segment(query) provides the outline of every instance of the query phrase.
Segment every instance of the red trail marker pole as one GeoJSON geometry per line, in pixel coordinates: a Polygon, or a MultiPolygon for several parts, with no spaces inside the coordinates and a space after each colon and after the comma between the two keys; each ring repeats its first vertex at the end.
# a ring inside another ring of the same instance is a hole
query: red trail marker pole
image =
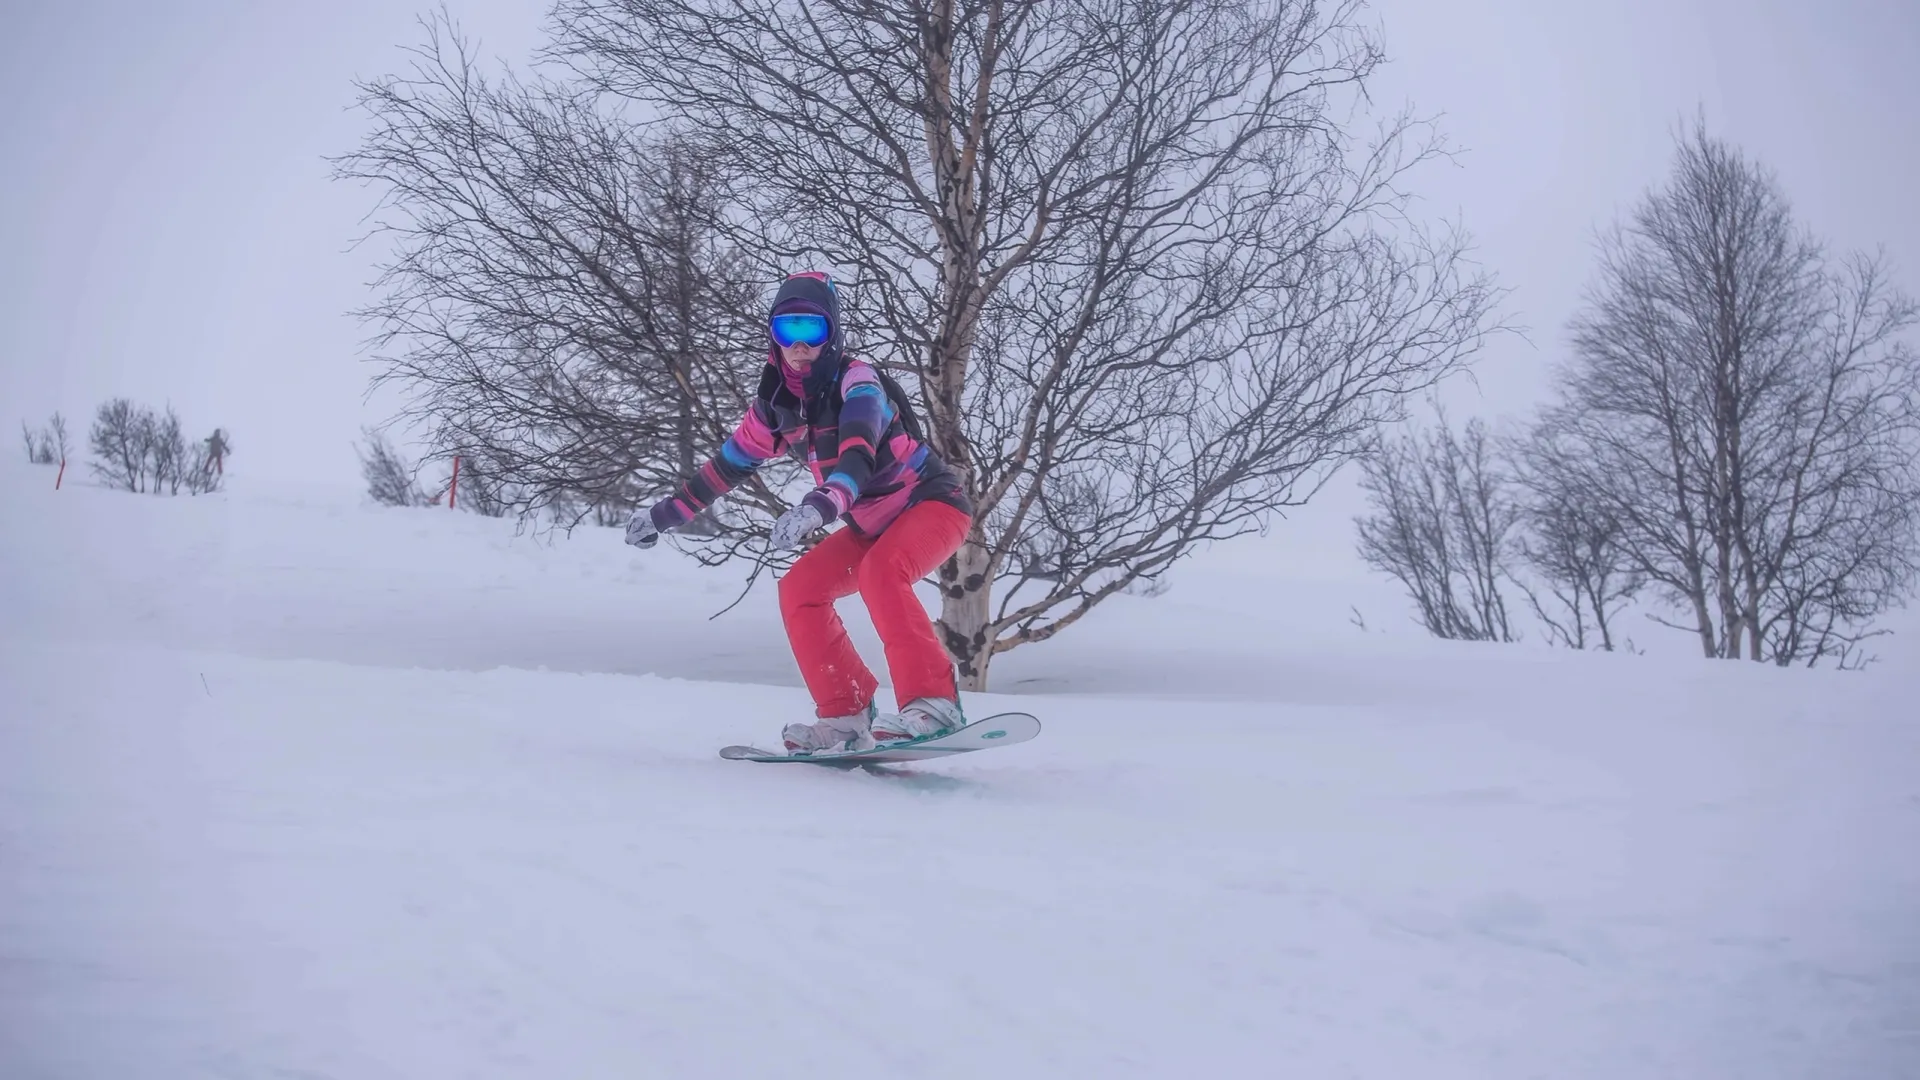
{"type": "Polygon", "coordinates": [[[56,477],[56,483],[55,488],[59,491],[64,476],[64,472],[66,465],[66,459],[62,457],[59,470],[56,477]]]}
{"type": "Polygon", "coordinates": [[[460,461],[460,455],[454,455],[453,466],[448,498],[449,509],[455,508],[460,461]]]}

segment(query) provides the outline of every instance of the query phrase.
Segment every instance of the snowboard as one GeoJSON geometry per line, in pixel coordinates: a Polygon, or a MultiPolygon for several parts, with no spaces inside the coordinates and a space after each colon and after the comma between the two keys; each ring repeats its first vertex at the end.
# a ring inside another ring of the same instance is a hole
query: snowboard
{"type": "Polygon", "coordinates": [[[720,758],[775,763],[799,763],[848,767],[872,763],[937,759],[1029,741],[1039,735],[1041,724],[1035,716],[1019,712],[1006,712],[987,717],[940,736],[857,751],[838,751],[807,754],[789,754],[746,745],[728,745],[719,751],[720,758]]]}

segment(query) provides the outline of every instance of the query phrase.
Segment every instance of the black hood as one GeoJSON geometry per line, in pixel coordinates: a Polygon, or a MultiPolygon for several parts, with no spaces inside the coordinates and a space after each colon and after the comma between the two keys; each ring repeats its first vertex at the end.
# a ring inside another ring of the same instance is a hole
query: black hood
{"type": "MultiPolygon", "coordinates": [[[[794,311],[803,311],[826,315],[829,321],[830,333],[828,341],[806,378],[804,383],[808,398],[818,397],[837,380],[843,361],[844,330],[837,290],[826,272],[813,271],[790,275],[782,282],[769,311],[769,316],[794,311]]],[[[777,343],[773,341],[769,330],[769,362],[778,368],[782,363],[777,343]]]]}

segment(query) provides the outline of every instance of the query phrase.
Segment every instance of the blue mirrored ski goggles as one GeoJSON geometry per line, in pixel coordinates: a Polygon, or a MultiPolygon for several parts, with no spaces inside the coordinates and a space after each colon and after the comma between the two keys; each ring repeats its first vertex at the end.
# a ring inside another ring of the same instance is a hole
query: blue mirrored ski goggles
{"type": "Polygon", "coordinates": [[[783,347],[799,344],[816,347],[823,345],[828,339],[830,332],[829,320],[823,315],[807,313],[786,313],[774,316],[771,320],[771,330],[774,340],[783,347]]]}

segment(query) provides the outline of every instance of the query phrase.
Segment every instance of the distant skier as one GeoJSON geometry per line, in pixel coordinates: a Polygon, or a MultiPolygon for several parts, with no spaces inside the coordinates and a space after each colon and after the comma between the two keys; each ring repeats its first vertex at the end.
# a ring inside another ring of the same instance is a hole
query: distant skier
{"type": "Polygon", "coordinates": [[[797,560],[779,584],[780,609],[789,642],[815,704],[816,722],[787,724],[781,735],[789,753],[867,749],[879,744],[939,735],[964,725],[953,666],[912,586],[956,552],[971,525],[973,509],[955,473],[931,447],[912,437],[874,366],[845,352],[839,296],[829,274],[810,272],[791,275],[781,284],[769,312],[770,353],[756,394],[729,440],[675,494],[635,513],[626,527],[626,542],[645,549],[654,545],[660,533],[682,526],[766,462],[796,446],[804,450],[817,486],[776,521],[770,534],[773,547],[794,547],[807,535],[839,519],[847,523],[797,560]],[[834,607],[836,600],[860,592],[882,641],[899,711],[880,715],[875,705],[878,683],[855,649],[834,607]]]}

